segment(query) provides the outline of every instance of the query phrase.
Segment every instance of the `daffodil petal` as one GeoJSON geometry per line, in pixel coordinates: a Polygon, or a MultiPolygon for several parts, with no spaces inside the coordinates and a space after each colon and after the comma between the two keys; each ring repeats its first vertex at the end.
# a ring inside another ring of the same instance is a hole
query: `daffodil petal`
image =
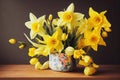
{"type": "Polygon", "coordinates": [[[38,20],[39,22],[43,24],[45,21],[45,15],[44,15],[38,18],[38,20]]]}
{"type": "Polygon", "coordinates": [[[97,44],[95,45],[91,45],[92,49],[96,51],[98,50],[98,45],[97,44]]]}
{"type": "Polygon", "coordinates": [[[64,44],[63,46],[62,42],[58,42],[60,43],[56,46],[57,51],[61,52],[64,48],[64,44]]]}
{"type": "Polygon", "coordinates": [[[104,10],[106,11],[103,11],[99,14],[102,15],[103,15],[108,11],[104,10]]]}
{"type": "Polygon", "coordinates": [[[41,69],[39,68],[43,65],[39,62],[38,61],[35,65],[35,68],[36,70],[41,69]]]}
{"type": "Polygon", "coordinates": [[[30,13],[29,16],[30,20],[33,22],[38,19],[37,18],[33,13],[30,13]]]}
{"type": "Polygon", "coordinates": [[[30,38],[33,39],[34,39],[37,34],[33,31],[31,29],[30,34],[30,38]]]}
{"type": "Polygon", "coordinates": [[[80,13],[74,13],[74,18],[76,21],[81,20],[84,16],[84,14],[80,13]]]}
{"type": "Polygon", "coordinates": [[[61,11],[59,13],[58,11],[58,16],[61,17],[62,17],[64,13],[65,12],[61,11]]]}
{"type": "Polygon", "coordinates": [[[89,10],[89,16],[92,17],[98,15],[99,15],[97,11],[96,13],[95,9],[94,11],[92,7],[90,7],[89,10]]]}
{"type": "Polygon", "coordinates": [[[27,22],[25,22],[25,26],[30,29],[31,29],[31,22],[29,21],[27,22]]]}
{"type": "Polygon", "coordinates": [[[106,46],[106,42],[104,41],[102,37],[101,37],[99,42],[99,46],[100,45],[106,46]]]}
{"type": "Polygon", "coordinates": [[[72,2],[68,7],[66,11],[74,12],[74,4],[72,2]]]}
{"type": "Polygon", "coordinates": [[[110,23],[104,15],[104,22],[102,26],[102,27],[106,28],[111,27],[111,24],[110,23]]]}

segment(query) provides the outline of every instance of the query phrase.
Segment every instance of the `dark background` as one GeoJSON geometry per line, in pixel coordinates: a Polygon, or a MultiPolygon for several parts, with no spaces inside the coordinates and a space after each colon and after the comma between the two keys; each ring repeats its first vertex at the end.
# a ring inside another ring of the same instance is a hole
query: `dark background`
{"type": "Polygon", "coordinates": [[[28,50],[27,48],[26,48],[22,50],[18,49],[18,46],[10,45],[8,42],[9,38],[16,38],[17,40],[26,41],[27,41],[23,33],[25,33],[29,34],[29,30],[25,27],[24,23],[29,20],[29,16],[28,18],[29,12],[35,13],[34,14],[38,17],[39,17],[45,14],[46,14],[47,17],[49,14],[53,14],[55,19],[57,16],[57,12],[67,8],[72,1],[75,5],[75,11],[78,12],[84,13],[87,18],[88,16],[88,10],[90,6],[94,9],[99,12],[106,10],[109,11],[105,14],[112,25],[111,30],[112,28],[112,32],[110,34],[109,32],[109,37],[105,39],[106,43],[107,43],[107,47],[99,47],[99,51],[97,52],[91,52],[90,55],[92,55],[93,58],[96,63],[101,64],[120,64],[120,51],[119,53],[120,47],[120,37],[119,39],[120,31],[120,13],[119,0],[0,0],[0,64],[24,64],[24,63],[28,64],[29,62],[29,57],[27,56],[28,50]]]}

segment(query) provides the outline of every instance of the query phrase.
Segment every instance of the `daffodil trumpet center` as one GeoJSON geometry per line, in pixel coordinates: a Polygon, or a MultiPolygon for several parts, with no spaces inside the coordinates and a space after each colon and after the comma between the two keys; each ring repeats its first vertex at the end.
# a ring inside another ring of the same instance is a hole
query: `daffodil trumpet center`
{"type": "Polygon", "coordinates": [[[98,43],[99,39],[99,37],[94,35],[92,35],[90,39],[90,42],[94,43],[98,43]]]}
{"type": "Polygon", "coordinates": [[[54,44],[52,45],[56,44],[57,41],[54,39],[52,39],[51,42],[51,44],[54,44]]]}
{"type": "Polygon", "coordinates": [[[100,25],[102,21],[102,18],[99,16],[95,16],[97,17],[93,17],[95,18],[93,19],[96,24],[100,25]]]}
{"type": "Polygon", "coordinates": [[[32,28],[31,28],[34,32],[38,32],[39,30],[39,23],[38,22],[34,22],[33,24],[32,22],[32,28]]]}
{"type": "Polygon", "coordinates": [[[63,20],[66,22],[71,22],[73,18],[73,14],[70,12],[65,12],[65,14],[63,16],[63,20]]]}
{"type": "Polygon", "coordinates": [[[58,40],[54,38],[50,38],[48,42],[48,46],[51,47],[55,48],[58,44],[58,40]]]}

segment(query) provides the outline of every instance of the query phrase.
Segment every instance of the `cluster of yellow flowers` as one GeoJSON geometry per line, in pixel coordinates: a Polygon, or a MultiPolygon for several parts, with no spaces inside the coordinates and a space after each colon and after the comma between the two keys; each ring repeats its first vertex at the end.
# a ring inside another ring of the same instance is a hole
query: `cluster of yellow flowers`
{"type": "MultiPolygon", "coordinates": [[[[24,34],[28,40],[32,45],[29,49],[28,55],[31,57],[30,64],[35,65],[35,69],[45,69],[49,67],[48,62],[48,61],[43,64],[43,65],[39,62],[38,57],[39,56],[43,55],[44,56],[48,56],[49,54],[62,53],[66,53],[64,54],[71,57],[72,55],[74,59],[78,59],[80,61],[77,63],[85,67],[84,71],[85,75],[91,75],[96,72],[96,68],[100,67],[94,63],[91,57],[87,54],[90,48],[91,48],[96,51],[98,50],[98,45],[101,45],[106,46],[106,44],[103,38],[107,37],[109,35],[106,33],[111,32],[111,28],[110,30],[111,25],[107,19],[105,15],[105,13],[108,11],[103,11],[99,13],[91,8],[90,6],[89,11],[89,18],[85,18],[84,14],[78,12],[74,12],[74,5],[75,4],[71,3],[66,10],[58,12],[58,18],[53,19],[53,18],[52,14],[50,14],[47,20],[45,15],[44,15],[38,18],[32,13],[29,14],[30,21],[26,22],[25,21],[25,25],[29,30],[30,28],[30,38],[25,34],[24,34]],[[37,42],[33,42],[33,40],[35,41],[37,42]]],[[[13,44],[17,42],[13,39],[12,39],[8,41],[12,44],[13,44]]],[[[20,43],[22,44],[18,47],[20,48],[24,48],[25,44],[26,43],[20,43]]]]}

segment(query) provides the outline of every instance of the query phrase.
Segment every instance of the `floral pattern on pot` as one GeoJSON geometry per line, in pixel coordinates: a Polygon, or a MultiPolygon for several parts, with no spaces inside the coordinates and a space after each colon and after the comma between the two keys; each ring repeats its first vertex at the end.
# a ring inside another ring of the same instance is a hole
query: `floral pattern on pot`
{"type": "Polygon", "coordinates": [[[71,57],[67,56],[63,53],[59,53],[61,54],[50,54],[49,57],[49,65],[50,69],[57,71],[71,71],[72,69],[73,64],[72,66],[73,63],[71,59],[71,57]]]}

